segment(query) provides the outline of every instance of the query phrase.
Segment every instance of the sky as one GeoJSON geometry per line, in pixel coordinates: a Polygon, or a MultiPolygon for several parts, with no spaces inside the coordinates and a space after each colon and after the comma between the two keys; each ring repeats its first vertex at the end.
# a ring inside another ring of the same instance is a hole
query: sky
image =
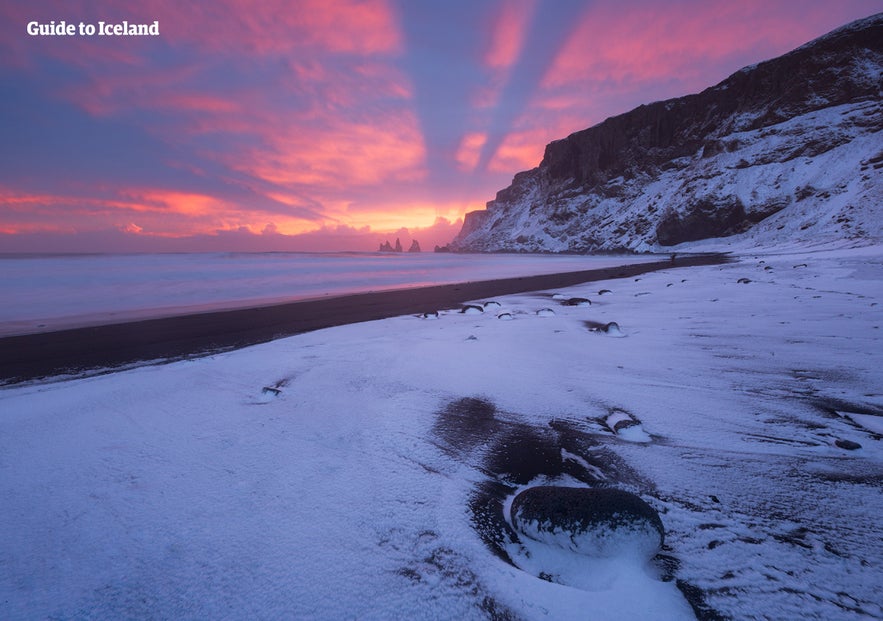
{"type": "Polygon", "coordinates": [[[882,0],[741,0],[618,0],[270,0],[261,2],[144,0],[140,2],[6,0],[0,10],[0,252],[241,251],[371,251],[387,239],[418,240],[425,251],[453,239],[466,212],[481,208],[519,172],[539,165],[546,144],[643,104],[701,91],[747,65],[778,56],[841,25],[883,10],[882,0]],[[158,36],[81,35],[80,25],[120,24],[158,24],[158,36]],[[30,35],[28,23],[56,24],[73,24],[74,35],[30,35]]]}

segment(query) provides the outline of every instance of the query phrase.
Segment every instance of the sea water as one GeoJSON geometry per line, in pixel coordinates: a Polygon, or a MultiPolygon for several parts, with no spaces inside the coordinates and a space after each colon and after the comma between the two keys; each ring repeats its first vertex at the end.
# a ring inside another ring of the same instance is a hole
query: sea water
{"type": "Polygon", "coordinates": [[[0,290],[4,296],[0,311],[0,336],[218,309],[228,309],[345,294],[603,268],[628,263],[650,261],[653,257],[607,256],[416,253],[172,253],[161,254],[4,255],[0,255],[0,290]]]}

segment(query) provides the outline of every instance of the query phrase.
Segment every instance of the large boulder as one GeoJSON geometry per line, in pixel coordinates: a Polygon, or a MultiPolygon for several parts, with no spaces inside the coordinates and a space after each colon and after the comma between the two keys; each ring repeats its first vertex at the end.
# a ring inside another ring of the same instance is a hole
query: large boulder
{"type": "Polygon", "coordinates": [[[525,489],[514,498],[510,511],[511,521],[516,530],[531,539],[578,553],[596,557],[635,556],[650,559],[657,553],[664,541],[664,528],[657,511],[636,495],[619,489],[546,486],[537,486],[525,489]]]}

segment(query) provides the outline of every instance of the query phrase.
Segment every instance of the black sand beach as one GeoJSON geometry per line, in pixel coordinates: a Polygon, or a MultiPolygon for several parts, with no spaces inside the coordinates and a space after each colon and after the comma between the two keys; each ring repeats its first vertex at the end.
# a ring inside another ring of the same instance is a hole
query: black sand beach
{"type": "Polygon", "coordinates": [[[58,375],[74,374],[149,361],[173,360],[252,345],[291,335],[330,327],[403,315],[453,308],[465,302],[524,292],[559,289],[587,282],[629,277],[666,268],[719,264],[727,260],[724,254],[697,254],[645,263],[592,270],[366,293],[233,310],[209,312],[0,338],[0,384],[10,384],[58,375]]]}

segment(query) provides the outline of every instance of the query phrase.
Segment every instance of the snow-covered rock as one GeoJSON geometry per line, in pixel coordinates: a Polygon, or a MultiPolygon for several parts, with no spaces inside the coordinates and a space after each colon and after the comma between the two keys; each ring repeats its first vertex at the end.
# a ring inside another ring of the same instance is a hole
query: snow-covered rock
{"type": "Polygon", "coordinates": [[[593,557],[633,556],[649,559],[658,551],[664,540],[664,528],[657,511],[636,495],[619,489],[547,486],[535,486],[521,492],[512,500],[511,513],[512,523],[519,532],[534,540],[593,557]]]}

